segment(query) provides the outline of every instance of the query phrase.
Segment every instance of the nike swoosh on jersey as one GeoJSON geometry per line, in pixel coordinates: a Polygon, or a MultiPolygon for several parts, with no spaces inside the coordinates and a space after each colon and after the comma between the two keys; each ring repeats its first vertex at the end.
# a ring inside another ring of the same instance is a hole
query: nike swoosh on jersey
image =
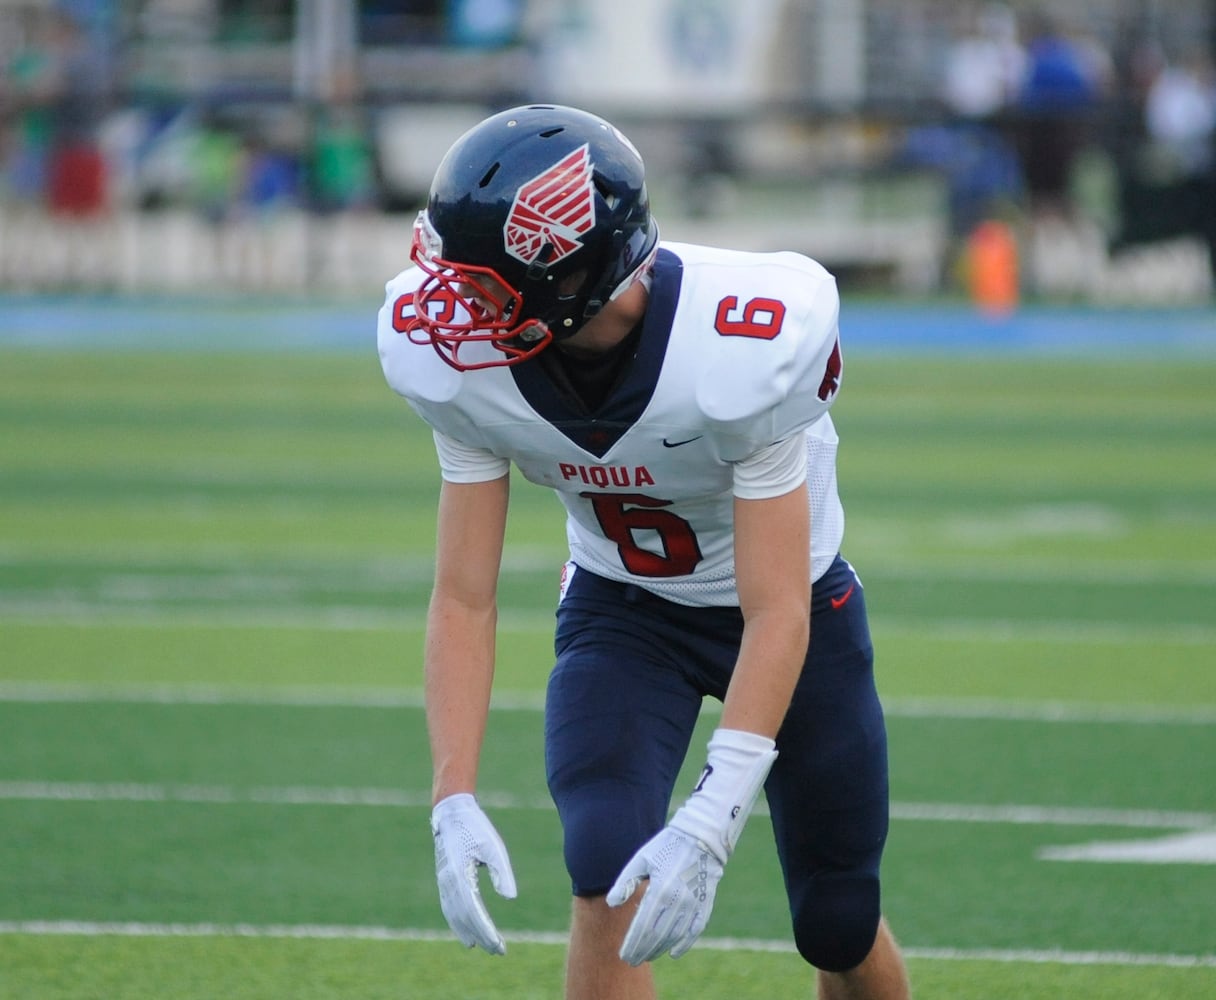
{"type": "Polygon", "coordinates": [[[854,592],[855,584],[854,582],[844,594],[839,597],[834,597],[830,599],[831,606],[835,610],[841,609],[848,601],[854,592]]]}
{"type": "Polygon", "coordinates": [[[673,448],[697,441],[703,437],[703,435],[698,435],[687,439],[671,442],[665,436],[662,440],[663,446],[667,448],[673,448]]]}

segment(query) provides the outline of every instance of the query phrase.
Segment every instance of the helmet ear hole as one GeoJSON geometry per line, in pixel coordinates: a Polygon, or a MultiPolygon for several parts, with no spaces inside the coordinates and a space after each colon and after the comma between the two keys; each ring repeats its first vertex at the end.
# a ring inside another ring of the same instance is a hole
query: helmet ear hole
{"type": "Polygon", "coordinates": [[[561,297],[568,297],[577,294],[585,282],[588,274],[587,270],[583,268],[568,275],[558,284],[558,295],[561,297]]]}
{"type": "Polygon", "coordinates": [[[546,242],[539,251],[534,261],[529,264],[525,273],[528,280],[533,281],[538,281],[544,278],[548,270],[548,266],[554,255],[555,248],[552,242],[546,242]]]}
{"type": "Polygon", "coordinates": [[[593,183],[597,192],[605,203],[609,211],[615,211],[620,201],[618,195],[612,191],[602,177],[596,174],[593,179],[593,183]]]}

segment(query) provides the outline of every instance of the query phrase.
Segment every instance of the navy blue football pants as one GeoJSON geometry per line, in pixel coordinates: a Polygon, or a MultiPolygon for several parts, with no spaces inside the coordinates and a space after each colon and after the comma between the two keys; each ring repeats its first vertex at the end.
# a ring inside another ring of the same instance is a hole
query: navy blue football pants
{"type": "MultiPolygon", "coordinates": [[[[665,825],[674,789],[704,697],[723,698],[740,645],[743,621],[738,608],[691,608],[577,569],[557,610],[556,663],[549,682],[544,726],[547,779],[563,825],[565,858],[575,896],[603,896],[636,850],[665,825]]],[[[853,968],[869,953],[879,922],[879,868],[888,825],[888,782],[885,726],[873,679],[873,655],[862,588],[850,565],[839,557],[813,588],[810,646],[804,668],[776,743],[779,753],[765,787],[798,950],[811,965],[834,972],[853,968]]]]}

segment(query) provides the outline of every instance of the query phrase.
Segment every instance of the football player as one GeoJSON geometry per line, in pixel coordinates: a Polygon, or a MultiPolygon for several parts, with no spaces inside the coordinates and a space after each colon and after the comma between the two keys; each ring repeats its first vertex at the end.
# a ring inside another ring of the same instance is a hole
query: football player
{"type": "Polygon", "coordinates": [[[818,972],[820,996],[893,1000],[909,995],[903,962],[881,915],[879,869],[889,821],[886,742],[861,583],[840,552],[843,518],[836,482],[837,436],[828,413],[841,384],[837,290],[825,268],[794,252],[758,254],[659,241],[637,150],[613,125],[589,113],[558,106],[530,106],[495,114],[462,136],[443,158],[415,227],[409,267],[388,282],[377,333],[386,380],[432,428],[441,472],[435,575],[425,645],[426,713],[434,766],[432,823],[441,908],[460,941],[501,955],[506,949],[478,888],[481,866],[501,896],[517,894],[506,847],[475,797],[495,659],[496,590],[507,516],[509,468],[554,490],[565,507],[569,557],[562,578],[545,718],[545,762],[549,787],[560,816],[574,900],[565,995],[582,1000],[654,997],[651,960],[685,953],[706,929],[721,876],[761,789],[765,789],[798,951],[818,972]],[[703,699],[723,702],[699,780],[669,819],[673,790],[703,699]]]}

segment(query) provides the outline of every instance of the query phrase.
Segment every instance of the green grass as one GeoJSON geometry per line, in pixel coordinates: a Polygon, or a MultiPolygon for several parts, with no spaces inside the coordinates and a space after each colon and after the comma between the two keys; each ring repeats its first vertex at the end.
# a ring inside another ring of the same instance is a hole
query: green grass
{"type": "MultiPolygon", "coordinates": [[[[372,355],[59,352],[1,350],[0,355],[0,949],[1,1000],[313,997],[520,998],[557,996],[563,957],[559,941],[570,908],[557,822],[543,785],[539,702],[551,656],[550,625],[564,538],[557,502],[518,480],[501,591],[500,708],[492,713],[481,790],[511,849],[522,895],[490,903],[511,944],[505,961],[464,952],[447,938],[435,896],[427,811],[429,767],[419,695],[422,611],[428,594],[437,475],[428,433],[384,385],[372,355]],[[285,938],[305,925],[346,929],[353,939],[285,938]]],[[[915,357],[852,356],[837,413],[849,556],[865,580],[890,722],[895,817],[885,871],[886,911],[909,952],[920,997],[1197,999],[1216,993],[1216,865],[1063,863],[1039,858],[1045,847],[1158,838],[1216,817],[1216,362],[915,357]]],[[[656,968],[667,995],[746,1000],[807,994],[808,971],[792,953],[705,948],[656,968]]],[[[757,814],[728,870],[708,936],[787,942],[787,918],[765,818],[757,814]]]]}
{"type": "MultiPolygon", "coordinates": [[[[41,982],[40,1000],[76,1000],[80,997],[123,997],[132,1000],[213,1000],[217,997],[241,997],[250,1000],[346,1000],[352,996],[366,1000],[449,1000],[454,994],[465,1000],[551,1000],[561,975],[562,957],[558,949],[536,945],[512,945],[506,962],[479,955],[461,955],[456,945],[297,940],[253,940],[236,938],[128,939],[111,937],[93,940],[73,939],[69,951],[53,938],[14,938],[6,967],[16,982],[41,982]],[[437,959],[460,967],[458,986],[447,976],[423,975],[419,970],[434,969],[437,959]]],[[[988,961],[940,962],[914,960],[909,964],[919,995],[944,1000],[1023,1000],[1027,997],[1100,997],[1104,1000],[1208,1000],[1212,974],[1201,969],[1069,967],[1056,964],[1012,964],[988,961]]],[[[719,953],[704,955],[694,951],[676,962],[662,961],[655,972],[671,997],[809,996],[806,966],[789,954],[719,953]]],[[[29,995],[8,992],[0,982],[0,996],[6,1000],[29,995]]]]}

